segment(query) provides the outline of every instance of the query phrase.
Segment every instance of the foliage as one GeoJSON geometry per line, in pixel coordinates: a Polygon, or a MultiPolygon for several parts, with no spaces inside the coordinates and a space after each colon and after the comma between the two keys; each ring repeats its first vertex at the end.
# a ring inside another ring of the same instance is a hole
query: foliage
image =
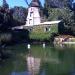
{"type": "Polygon", "coordinates": [[[8,9],[9,7],[9,6],[6,1],[7,0],[3,0],[3,7],[4,9],[8,9]]]}
{"type": "Polygon", "coordinates": [[[21,24],[25,24],[26,20],[27,13],[27,9],[26,9],[22,7],[15,6],[12,10],[13,10],[13,19],[21,23],[21,24]]]}
{"type": "Polygon", "coordinates": [[[8,42],[9,43],[12,39],[12,34],[10,33],[0,33],[0,45],[3,45],[8,42]]]}
{"type": "MultiPolygon", "coordinates": [[[[66,14],[67,14],[66,11],[69,7],[68,8],[69,4],[69,0],[45,0],[45,4],[44,8],[48,11],[48,18],[49,22],[51,20],[58,20],[60,16],[63,16],[61,15],[65,13],[66,14]]],[[[46,13],[47,13],[47,12],[46,11],[46,13]]]]}
{"type": "Polygon", "coordinates": [[[20,42],[24,43],[22,42],[28,42],[29,40],[29,31],[25,29],[14,29],[16,30],[12,31],[12,41],[15,43],[22,43],[20,42]]]}
{"type": "Polygon", "coordinates": [[[25,24],[26,19],[26,15],[27,13],[25,8],[21,7],[15,7],[11,9],[7,8],[9,9],[5,8],[4,10],[4,7],[0,7],[0,31],[4,31],[12,28],[13,27],[18,26],[24,24],[25,24]]]}
{"type": "Polygon", "coordinates": [[[61,16],[62,11],[64,13],[63,9],[55,8],[49,8],[48,10],[48,14],[49,14],[48,18],[49,22],[51,20],[56,20],[60,17],[58,16],[61,16]]]}
{"type": "Polygon", "coordinates": [[[11,13],[9,9],[6,9],[5,11],[5,9],[1,7],[0,10],[0,31],[4,31],[10,28],[12,24],[11,25],[12,22],[12,18],[13,20],[11,13]]]}
{"type": "Polygon", "coordinates": [[[70,0],[69,6],[71,10],[75,11],[75,1],[74,0],[70,0]]]}
{"type": "Polygon", "coordinates": [[[74,12],[69,9],[64,9],[62,14],[61,12],[61,16],[58,16],[62,18],[62,24],[59,25],[64,27],[62,28],[61,26],[60,30],[63,32],[61,33],[73,35],[75,34],[74,31],[75,33],[75,19],[74,12]]]}
{"type": "Polygon", "coordinates": [[[68,6],[69,0],[45,0],[45,7],[48,8],[63,8],[68,6]]]}

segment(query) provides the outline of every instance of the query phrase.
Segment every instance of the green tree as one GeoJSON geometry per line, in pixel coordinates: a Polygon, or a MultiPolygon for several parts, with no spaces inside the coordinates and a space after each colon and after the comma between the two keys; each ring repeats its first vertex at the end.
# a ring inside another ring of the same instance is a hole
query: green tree
{"type": "Polygon", "coordinates": [[[27,15],[27,9],[23,7],[20,7],[16,6],[12,9],[13,12],[12,16],[13,14],[13,19],[21,23],[21,24],[25,24],[27,15]]]}

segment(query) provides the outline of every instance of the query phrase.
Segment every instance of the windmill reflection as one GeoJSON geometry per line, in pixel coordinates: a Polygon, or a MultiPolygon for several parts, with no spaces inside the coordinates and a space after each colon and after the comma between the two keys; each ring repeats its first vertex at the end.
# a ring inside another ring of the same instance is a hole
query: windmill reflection
{"type": "Polygon", "coordinates": [[[27,54],[29,55],[26,57],[27,62],[27,66],[29,74],[30,75],[37,75],[38,74],[40,69],[40,65],[41,59],[39,58],[34,58],[31,54],[27,54]]]}

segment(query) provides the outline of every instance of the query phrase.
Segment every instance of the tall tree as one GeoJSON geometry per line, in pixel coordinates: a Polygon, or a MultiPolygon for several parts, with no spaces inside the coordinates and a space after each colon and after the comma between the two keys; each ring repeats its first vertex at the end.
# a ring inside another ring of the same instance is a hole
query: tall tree
{"type": "Polygon", "coordinates": [[[11,22],[13,18],[11,13],[9,9],[7,10],[8,9],[4,9],[4,7],[1,7],[0,12],[0,32],[1,30],[4,31],[8,29],[9,29],[9,26],[10,28],[12,24],[11,23],[11,22]]]}
{"type": "Polygon", "coordinates": [[[21,23],[21,24],[25,24],[27,15],[27,9],[26,9],[22,7],[17,7],[17,6],[12,9],[13,11],[13,12],[12,16],[13,14],[13,19],[21,23]]]}
{"type": "Polygon", "coordinates": [[[67,6],[69,1],[70,0],[45,0],[45,7],[50,8],[62,8],[67,6]]]}
{"type": "Polygon", "coordinates": [[[7,9],[8,7],[9,9],[9,6],[6,1],[7,0],[3,0],[3,8],[7,9]]]}

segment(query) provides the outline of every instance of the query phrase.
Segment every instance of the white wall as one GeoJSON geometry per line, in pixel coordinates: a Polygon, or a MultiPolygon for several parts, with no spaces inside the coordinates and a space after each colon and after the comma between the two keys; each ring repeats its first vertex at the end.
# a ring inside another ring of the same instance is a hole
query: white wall
{"type": "Polygon", "coordinates": [[[40,13],[39,12],[39,8],[37,7],[29,7],[28,9],[28,13],[27,17],[26,26],[30,26],[37,25],[40,23],[41,23],[40,13]]]}

